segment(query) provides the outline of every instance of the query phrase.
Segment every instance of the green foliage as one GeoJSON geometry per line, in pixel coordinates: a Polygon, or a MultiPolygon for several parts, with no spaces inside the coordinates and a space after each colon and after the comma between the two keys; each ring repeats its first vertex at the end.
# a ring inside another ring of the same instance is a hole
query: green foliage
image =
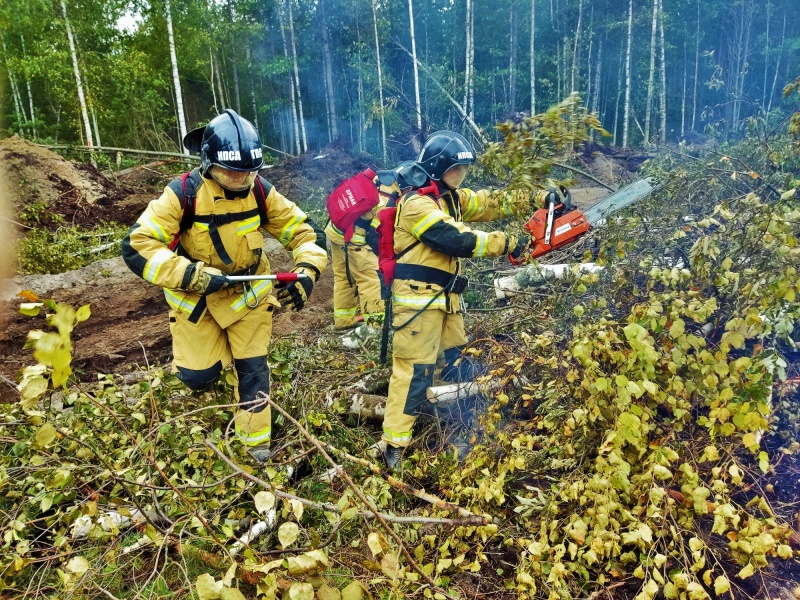
{"type": "Polygon", "coordinates": [[[53,232],[43,228],[33,228],[19,243],[17,258],[17,271],[22,274],[43,273],[60,273],[79,268],[99,259],[115,257],[119,255],[119,242],[125,234],[127,227],[114,223],[99,226],[89,230],[78,226],[63,226],[53,232]]]}
{"type": "MultiPolygon", "coordinates": [[[[790,118],[788,133],[798,139],[798,144],[800,144],[800,109],[799,111],[794,112],[790,118]]],[[[800,76],[784,88],[783,92],[784,98],[787,98],[796,92],[800,95],[800,76]]]]}
{"type": "Polygon", "coordinates": [[[568,152],[590,139],[590,132],[595,131],[603,135],[609,135],[602,127],[596,114],[592,114],[582,105],[578,94],[573,94],[559,104],[549,108],[546,112],[525,118],[518,123],[509,121],[496,126],[502,137],[502,142],[490,144],[480,161],[490,173],[508,183],[510,189],[538,190],[555,163],[568,152]]]}

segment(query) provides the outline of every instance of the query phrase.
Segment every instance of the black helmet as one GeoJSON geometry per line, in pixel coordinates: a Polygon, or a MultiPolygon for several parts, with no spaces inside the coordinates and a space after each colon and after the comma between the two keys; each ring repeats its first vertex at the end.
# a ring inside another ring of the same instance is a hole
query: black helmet
{"type": "Polygon", "coordinates": [[[433,133],[426,141],[416,162],[429,178],[436,181],[440,181],[447,170],[456,165],[469,165],[475,163],[475,156],[471,144],[461,135],[455,132],[443,130],[433,133]]]}
{"type": "Polygon", "coordinates": [[[214,118],[205,126],[191,131],[184,137],[183,144],[191,152],[201,154],[201,171],[206,174],[213,164],[233,171],[246,172],[255,172],[263,167],[262,147],[258,135],[252,123],[240,116],[232,109],[226,109],[223,113],[214,118]]]}

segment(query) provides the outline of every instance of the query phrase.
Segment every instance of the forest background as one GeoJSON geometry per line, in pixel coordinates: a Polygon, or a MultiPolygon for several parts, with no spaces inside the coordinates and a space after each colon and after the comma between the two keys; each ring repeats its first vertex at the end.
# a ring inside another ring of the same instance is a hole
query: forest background
{"type": "Polygon", "coordinates": [[[576,90],[612,135],[603,143],[626,146],[678,141],[696,133],[724,136],[742,132],[748,117],[761,116],[782,105],[782,89],[798,72],[800,45],[794,0],[626,0],[499,0],[488,7],[472,0],[418,2],[350,0],[200,1],[196,0],[9,0],[0,7],[0,34],[2,38],[2,80],[9,90],[3,101],[7,132],[56,143],[179,151],[183,131],[202,124],[223,108],[231,107],[256,123],[265,144],[282,152],[298,153],[339,141],[387,161],[414,156],[414,133],[449,127],[474,134],[472,123],[486,129],[522,111],[536,114],[576,90]]]}

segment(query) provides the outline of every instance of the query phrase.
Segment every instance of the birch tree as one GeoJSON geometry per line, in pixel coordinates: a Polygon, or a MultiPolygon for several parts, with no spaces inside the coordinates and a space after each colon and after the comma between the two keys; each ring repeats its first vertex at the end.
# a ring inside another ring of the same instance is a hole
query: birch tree
{"type": "Polygon", "coordinates": [[[60,0],[68,39],[74,74],[76,82],[80,107],[83,121],[87,144],[91,148],[93,147],[92,138],[92,134],[82,80],[79,68],[76,47],[67,11],[66,0],[60,0]]]}
{"type": "Polygon", "coordinates": [[[536,19],[535,4],[536,0],[531,0],[530,38],[530,93],[531,101],[530,105],[531,115],[536,115],[536,80],[535,57],[535,31],[536,19]]]}
{"type": "Polygon", "coordinates": [[[328,101],[327,110],[332,139],[335,140],[339,138],[337,119],[337,114],[333,81],[331,52],[329,43],[327,25],[325,17],[325,8],[324,0],[320,0],[319,6],[320,8],[323,49],[325,72],[325,82],[328,101]]]}
{"type": "Polygon", "coordinates": [[[190,153],[183,146],[182,141],[187,133],[186,121],[183,107],[182,92],[177,61],[171,12],[171,7],[170,0],[166,0],[166,5],[165,5],[169,47],[170,57],[172,68],[174,91],[175,89],[176,112],[178,117],[178,121],[180,138],[179,147],[186,154],[190,153]]]}
{"type": "Polygon", "coordinates": [[[387,159],[386,130],[384,108],[383,84],[380,45],[377,22],[377,17],[376,0],[372,0],[371,4],[373,19],[376,54],[377,73],[378,77],[379,100],[380,106],[379,105],[381,124],[381,135],[383,158],[385,164],[387,159]]]}
{"type": "Polygon", "coordinates": [[[516,1],[512,0],[510,11],[510,39],[509,62],[509,108],[512,113],[516,111],[516,91],[517,49],[518,27],[518,19],[519,7],[516,1]]]}
{"type": "Polygon", "coordinates": [[[302,145],[302,152],[307,152],[308,146],[300,85],[298,60],[297,56],[292,5],[294,0],[286,0],[288,7],[288,19],[293,63],[294,77],[294,82],[296,90],[298,117],[300,126],[302,145]]]}
{"type": "MultiPolygon", "coordinates": [[[[298,154],[302,152],[300,140],[300,125],[298,121],[297,98],[295,90],[294,72],[290,72],[290,82],[291,115],[294,137],[294,145],[293,147],[298,154]]],[[[278,9],[279,25],[281,34],[284,56],[287,61],[291,58],[288,47],[286,32],[287,27],[285,22],[285,18],[282,4],[278,9]]]]}
{"type": "Polygon", "coordinates": [[[697,91],[699,71],[699,59],[700,37],[700,0],[697,0],[697,18],[695,58],[695,68],[693,84],[693,100],[692,121],[691,130],[696,133],[697,96],[697,91]]]}
{"type": "Polygon", "coordinates": [[[659,4],[659,21],[660,43],[660,77],[661,81],[660,90],[660,109],[661,125],[660,129],[661,133],[660,138],[660,143],[665,144],[667,140],[666,108],[666,98],[667,94],[666,77],[665,48],[664,21],[663,0],[658,0],[659,4]]]}
{"type": "MultiPolygon", "coordinates": [[[[33,99],[33,95],[31,87],[31,79],[26,73],[25,78],[28,96],[30,113],[29,113],[32,132],[34,140],[38,137],[36,125],[36,120],[33,99]]],[[[25,43],[24,34],[20,33],[20,37],[22,49],[23,60],[26,65],[28,64],[28,58],[25,43]]]]}
{"type": "Polygon", "coordinates": [[[652,23],[650,49],[650,60],[648,84],[648,89],[646,101],[645,117],[644,138],[644,145],[649,146],[649,140],[654,87],[655,65],[656,43],[658,5],[658,0],[653,0],[652,23]]]}
{"type": "Polygon", "coordinates": [[[628,25],[627,41],[626,60],[626,80],[624,108],[623,137],[622,144],[624,148],[628,148],[628,141],[630,114],[631,86],[631,60],[632,38],[633,10],[633,0],[629,0],[628,25]]]}
{"type": "Polygon", "coordinates": [[[570,87],[570,92],[573,93],[576,91],[576,78],[578,77],[577,70],[579,67],[578,60],[579,62],[579,48],[581,33],[581,29],[583,9],[583,0],[579,0],[579,6],[578,19],[575,36],[573,50],[571,74],[570,87]]]}
{"type": "Polygon", "coordinates": [[[414,81],[415,95],[416,117],[417,126],[420,131],[422,131],[422,114],[420,98],[419,81],[419,76],[417,62],[416,45],[413,10],[413,0],[408,0],[408,4],[410,27],[414,81]]]}
{"type": "Polygon", "coordinates": [[[465,34],[466,45],[465,52],[464,100],[463,107],[467,114],[472,118],[474,109],[473,67],[474,61],[474,26],[473,22],[474,16],[474,5],[473,0],[466,0],[466,11],[465,34]]]}

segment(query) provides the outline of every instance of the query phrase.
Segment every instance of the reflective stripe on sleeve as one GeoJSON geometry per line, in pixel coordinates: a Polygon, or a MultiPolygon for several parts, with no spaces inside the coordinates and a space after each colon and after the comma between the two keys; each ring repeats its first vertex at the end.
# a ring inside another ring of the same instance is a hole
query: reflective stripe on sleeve
{"type": "Polygon", "coordinates": [[[475,249],[473,255],[474,258],[484,257],[486,250],[486,245],[488,238],[488,234],[485,232],[477,230],[472,231],[476,236],[476,242],[475,249]]]}
{"type": "Polygon", "coordinates": [[[355,316],[357,312],[357,308],[353,308],[341,309],[334,310],[334,317],[350,317],[355,316]]]}
{"type": "Polygon", "coordinates": [[[307,242],[302,244],[296,248],[292,251],[292,257],[295,261],[298,254],[305,253],[328,256],[323,249],[318,246],[315,242],[307,242]]]}
{"type": "Polygon", "coordinates": [[[469,220],[471,217],[477,213],[479,208],[477,194],[473,191],[468,189],[469,195],[469,201],[467,207],[464,211],[461,218],[465,221],[469,220]]]}
{"type": "Polygon", "coordinates": [[[196,307],[196,302],[190,300],[184,295],[181,292],[164,288],[165,297],[169,305],[174,309],[183,311],[189,314],[191,314],[196,307]]]}
{"type": "Polygon", "coordinates": [[[167,242],[168,238],[163,228],[158,222],[153,219],[149,218],[145,215],[143,215],[140,224],[148,229],[153,235],[156,239],[162,242],[167,242]]]}
{"type": "Polygon", "coordinates": [[[173,252],[166,248],[161,248],[147,261],[143,274],[143,278],[150,283],[155,283],[161,267],[167,261],[175,256],[173,252]]]}
{"type": "Polygon", "coordinates": [[[511,194],[505,192],[504,196],[501,211],[504,216],[514,216],[514,211],[512,205],[512,201],[513,199],[511,194]]]}
{"type": "Polygon", "coordinates": [[[424,217],[414,225],[412,231],[414,236],[418,238],[433,225],[441,220],[441,213],[437,211],[424,217]]]}
{"type": "Polygon", "coordinates": [[[305,213],[299,212],[299,214],[295,215],[284,227],[281,231],[279,240],[284,247],[293,239],[296,228],[299,224],[305,221],[306,217],[305,213]]]}

